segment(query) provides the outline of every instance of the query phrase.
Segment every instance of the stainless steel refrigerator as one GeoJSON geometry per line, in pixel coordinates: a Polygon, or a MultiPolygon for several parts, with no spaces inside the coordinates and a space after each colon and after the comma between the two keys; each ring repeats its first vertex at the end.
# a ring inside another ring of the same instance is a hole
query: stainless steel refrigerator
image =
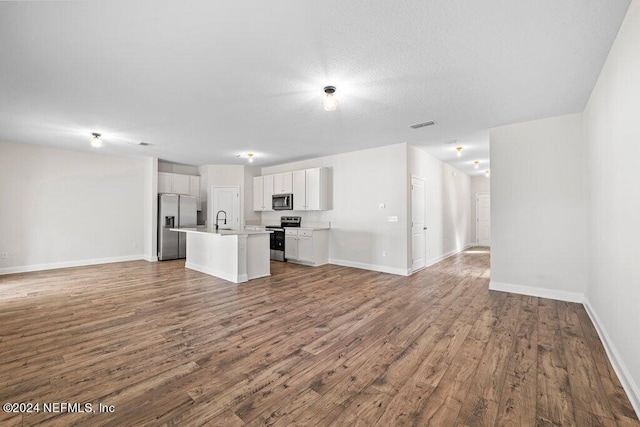
{"type": "Polygon", "coordinates": [[[181,233],[174,231],[170,231],[171,228],[186,227],[196,227],[197,221],[196,196],[168,194],[162,194],[158,196],[158,259],[161,261],[166,260],[181,259],[186,257],[186,233],[181,233]]]}

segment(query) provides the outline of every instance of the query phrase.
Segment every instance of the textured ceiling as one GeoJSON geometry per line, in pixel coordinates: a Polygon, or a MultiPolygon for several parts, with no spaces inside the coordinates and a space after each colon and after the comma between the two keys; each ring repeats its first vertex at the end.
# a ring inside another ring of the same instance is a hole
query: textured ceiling
{"type": "Polygon", "coordinates": [[[169,161],[195,165],[240,163],[237,153],[254,151],[259,166],[403,142],[415,144],[472,175],[474,158],[483,160],[482,170],[488,163],[488,129],[499,125],[582,111],[630,2],[617,0],[353,1],[130,1],[0,2],[0,141],[41,144],[89,151],[90,132],[103,132],[105,145],[100,152],[117,155],[153,155],[169,161]],[[324,85],[337,86],[338,110],[326,113],[320,104],[324,85]],[[409,125],[433,119],[438,125],[415,130],[409,125]],[[455,157],[453,139],[465,147],[465,157],[455,157]],[[147,147],[134,146],[139,140],[152,144],[147,147]]]}

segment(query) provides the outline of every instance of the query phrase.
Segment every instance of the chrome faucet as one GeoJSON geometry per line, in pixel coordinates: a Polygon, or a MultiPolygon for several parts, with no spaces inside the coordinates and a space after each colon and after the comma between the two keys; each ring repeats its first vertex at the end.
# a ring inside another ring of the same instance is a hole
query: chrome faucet
{"type": "Polygon", "coordinates": [[[216,215],[215,224],[215,229],[217,232],[219,227],[218,225],[220,212],[224,214],[224,219],[223,217],[224,223],[225,226],[227,223],[227,215],[225,211],[221,210],[219,210],[216,215]]]}

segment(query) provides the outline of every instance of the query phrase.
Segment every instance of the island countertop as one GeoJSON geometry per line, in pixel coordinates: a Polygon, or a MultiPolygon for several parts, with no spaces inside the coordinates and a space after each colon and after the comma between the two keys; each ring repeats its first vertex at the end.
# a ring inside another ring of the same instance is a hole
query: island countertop
{"type": "Polygon", "coordinates": [[[269,234],[274,232],[270,230],[254,230],[246,229],[238,230],[220,229],[216,230],[215,227],[205,226],[198,226],[196,227],[191,227],[173,228],[169,230],[174,231],[188,233],[214,234],[222,236],[244,236],[262,234],[269,234]]]}

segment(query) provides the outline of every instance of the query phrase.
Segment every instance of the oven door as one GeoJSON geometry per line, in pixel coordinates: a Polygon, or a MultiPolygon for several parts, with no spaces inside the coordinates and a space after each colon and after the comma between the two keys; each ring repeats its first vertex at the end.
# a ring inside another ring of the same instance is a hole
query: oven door
{"type": "Polygon", "coordinates": [[[271,250],[275,250],[284,251],[284,247],[285,235],[284,231],[281,231],[277,230],[279,231],[274,231],[270,236],[270,248],[271,250]]]}
{"type": "Polygon", "coordinates": [[[278,261],[285,261],[284,256],[285,234],[284,230],[275,230],[270,236],[270,259],[278,261]]]}

